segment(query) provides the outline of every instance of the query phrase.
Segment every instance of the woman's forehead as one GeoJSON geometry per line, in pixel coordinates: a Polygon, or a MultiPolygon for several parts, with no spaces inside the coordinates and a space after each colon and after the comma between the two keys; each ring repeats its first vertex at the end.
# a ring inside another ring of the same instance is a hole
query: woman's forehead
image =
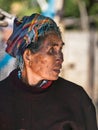
{"type": "Polygon", "coordinates": [[[44,41],[43,45],[46,46],[44,45],[51,46],[56,46],[60,45],[63,46],[64,44],[64,42],[63,42],[61,37],[59,35],[55,34],[51,34],[47,36],[44,41]]]}

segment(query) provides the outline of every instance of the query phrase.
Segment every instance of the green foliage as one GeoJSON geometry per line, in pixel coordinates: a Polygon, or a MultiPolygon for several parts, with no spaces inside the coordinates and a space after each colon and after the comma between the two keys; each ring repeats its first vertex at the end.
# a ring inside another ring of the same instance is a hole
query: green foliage
{"type": "Polygon", "coordinates": [[[90,4],[90,0],[81,0],[84,1],[86,3],[86,7],[88,7],[90,4]]]}
{"type": "MultiPolygon", "coordinates": [[[[14,2],[20,2],[22,7],[22,9],[20,13],[19,12],[19,16],[27,15],[32,13],[33,12],[41,12],[40,8],[37,2],[37,0],[0,0],[0,8],[8,12],[10,12],[11,6],[14,2]]],[[[78,1],[84,1],[86,3],[86,7],[88,7],[90,4],[90,0],[63,0],[65,1],[64,4],[65,2],[64,9],[64,13],[66,17],[71,17],[69,16],[74,17],[79,17],[80,15],[78,4],[78,1]]],[[[91,8],[89,14],[95,14],[97,13],[98,15],[98,3],[95,3],[91,8]]]]}
{"type": "Polygon", "coordinates": [[[64,12],[66,17],[71,17],[69,16],[76,17],[80,17],[79,7],[78,2],[80,1],[80,2],[84,1],[86,5],[87,8],[90,4],[90,0],[69,0],[65,0],[65,4],[64,7],[65,5],[64,12]]]}
{"type": "Polygon", "coordinates": [[[77,4],[74,0],[66,0],[65,5],[65,10],[64,8],[65,16],[68,17],[73,16],[74,17],[78,17],[79,15],[79,10],[77,4]]]}
{"type": "Polygon", "coordinates": [[[0,8],[6,11],[7,12],[11,13],[11,5],[14,3],[19,2],[21,5],[22,9],[21,9],[19,13],[18,11],[18,17],[21,17],[25,15],[29,15],[34,12],[40,12],[41,11],[39,5],[38,5],[36,0],[0,0],[0,8]],[[6,6],[5,4],[6,2],[6,6]]]}
{"type": "Polygon", "coordinates": [[[98,14],[98,3],[95,3],[91,8],[89,14],[90,12],[90,15],[98,14]]]}
{"type": "MultiPolygon", "coordinates": [[[[22,8],[21,9],[16,15],[19,17],[23,17],[25,15],[29,15],[36,12],[39,13],[41,12],[41,10],[37,2],[37,0],[0,0],[0,8],[4,10],[9,13],[14,13],[13,12],[13,11],[11,12],[11,7],[13,3],[18,2],[20,3],[22,8]]],[[[91,0],[64,0],[64,16],[67,17],[74,17],[78,18],[77,17],[79,18],[80,16],[80,14],[78,2],[80,2],[84,1],[86,5],[87,9],[88,7],[89,9],[88,15],[93,15],[94,17],[94,15],[98,15],[98,3],[92,4],[91,6],[90,1],[91,0]]],[[[95,21],[98,26],[98,18],[95,16],[95,20],[95,21]]],[[[47,1],[48,3],[48,0],[47,1]]]]}
{"type": "Polygon", "coordinates": [[[0,0],[0,8],[6,11],[9,11],[11,2],[13,1],[11,0],[12,1],[4,0],[0,0]],[[6,5],[5,7],[5,3],[7,3],[6,5]]]}
{"type": "Polygon", "coordinates": [[[37,13],[41,12],[40,8],[36,1],[32,0],[34,1],[26,1],[25,0],[24,5],[20,13],[19,12],[19,17],[23,17],[25,15],[29,15],[36,12],[37,13]]]}
{"type": "Polygon", "coordinates": [[[10,7],[13,2],[18,2],[16,1],[20,2],[22,0],[0,0],[0,8],[2,8],[4,10],[9,12],[10,11],[10,7]]]}
{"type": "Polygon", "coordinates": [[[98,27],[98,3],[95,3],[91,8],[89,14],[89,15],[93,16],[93,18],[96,24],[97,29],[98,27]]]}

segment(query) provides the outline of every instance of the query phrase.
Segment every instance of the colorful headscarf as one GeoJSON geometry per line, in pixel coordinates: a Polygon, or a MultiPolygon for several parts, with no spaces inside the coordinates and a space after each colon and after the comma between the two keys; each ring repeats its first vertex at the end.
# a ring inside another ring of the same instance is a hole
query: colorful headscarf
{"type": "Polygon", "coordinates": [[[21,19],[23,20],[18,20],[16,17],[14,21],[14,26],[12,35],[10,37],[7,42],[7,46],[6,51],[8,53],[14,57],[17,57],[15,56],[19,55],[20,51],[24,51],[25,49],[30,43],[35,42],[37,41],[39,36],[44,35],[44,33],[50,30],[51,29],[57,32],[58,31],[59,33],[59,29],[56,24],[51,18],[43,16],[44,15],[37,14],[33,14],[30,16],[26,16],[21,19]]]}

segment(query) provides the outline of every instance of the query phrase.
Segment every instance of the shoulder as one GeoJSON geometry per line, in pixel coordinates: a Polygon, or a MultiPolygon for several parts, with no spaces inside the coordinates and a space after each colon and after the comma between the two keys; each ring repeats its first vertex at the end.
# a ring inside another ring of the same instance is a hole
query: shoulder
{"type": "Polygon", "coordinates": [[[73,90],[82,91],[83,89],[83,87],[75,83],[65,79],[61,77],[59,77],[55,82],[55,84],[59,87],[60,85],[60,88],[64,89],[73,90]]]}
{"type": "Polygon", "coordinates": [[[61,92],[62,95],[68,95],[68,94],[72,96],[80,98],[81,100],[84,99],[82,100],[87,100],[91,101],[90,97],[89,96],[83,87],[75,83],[65,79],[61,77],[59,77],[55,82],[55,87],[56,85],[55,89],[56,87],[57,91],[61,92]]]}
{"type": "Polygon", "coordinates": [[[3,97],[5,97],[10,94],[11,82],[11,80],[9,80],[9,75],[7,78],[1,81],[0,82],[0,98],[3,97]]]}
{"type": "Polygon", "coordinates": [[[1,81],[0,82],[0,90],[3,86],[4,88],[8,83],[9,79],[8,81],[8,76],[7,78],[1,81]]]}
{"type": "Polygon", "coordinates": [[[73,103],[77,104],[77,105],[82,107],[83,111],[87,111],[85,112],[90,111],[91,113],[91,111],[95,112],[95,107],[92,99],[87,93],[83,87],[77,84],[64,79],[60,77],[55,81],[54,89],[54,93],[56,93],[53,95],[57,95],[58,100],[60,99],[61,102],[67,102],[69,104],[75,104],[73,103]]]}
{"type": "Polygon", "coordinates": [[[8,76],[7,78],[1,81],[0,82],[0,101],[2,101],[1,104],[5,98],[6,100],[6,96],[7,98],[9,93],[8,84],[9,86],[8,76]]]}
{"type": "Polygon", "coordinates": [[[4,79],[5,80],[0,81],[0,92],[3,90],[7,90],[7,87],[8,89],[11,85],[12,84],[16,83],[13,81],[13,80],[15,76],[14,77],[14,72],[12,71],[9,75],[9,76],[4,79]]]}

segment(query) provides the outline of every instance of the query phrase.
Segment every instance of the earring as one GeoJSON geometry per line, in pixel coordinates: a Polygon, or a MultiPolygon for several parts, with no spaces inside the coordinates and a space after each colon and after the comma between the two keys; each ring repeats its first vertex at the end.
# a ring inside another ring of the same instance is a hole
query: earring
{"type": "Polygon", "coordinates": [[[19,69],[18,74],[18,78],[21,79],[21,71],[19,69]]]}

